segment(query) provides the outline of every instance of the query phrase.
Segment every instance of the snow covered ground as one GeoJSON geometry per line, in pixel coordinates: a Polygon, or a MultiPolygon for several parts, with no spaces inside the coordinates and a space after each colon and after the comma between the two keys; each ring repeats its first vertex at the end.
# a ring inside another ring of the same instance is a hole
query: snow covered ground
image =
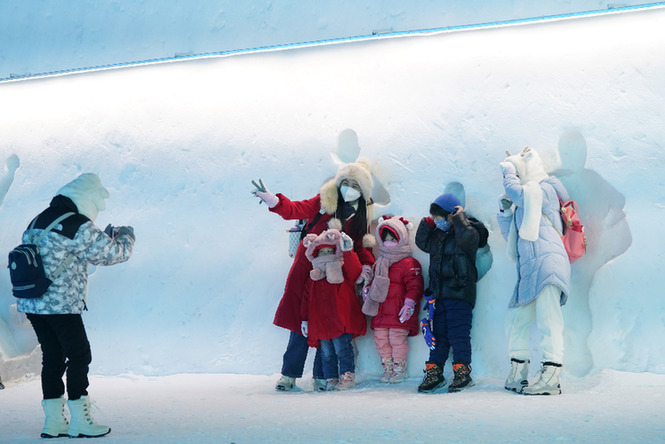
{"type": "MultiPolygon", "coordinates": [[[[509,393],[502,388],[503,379],[478,378],[476,387],[457,394],[417,394],[416,390],[419,380],[413,377],[402,384],[388,386],[377,382],[378,375],[364,375],[356,389],[350,391],[321,393],[311,391],[311,379],[302,383],[303,391],[280,394],[272,389],[278,375],[264,376],[206,374],[181,374],[159,377],[124,375],[92,378],[98,409],[93,415],[100,423],[111,426],[112,431],[103,442],[159,444],[164,443],[377,443],[381,442],[434,443],[653,443],[665,443],[665,376],[648,373],[629,373],[606,370],[592,377],[564,380],[565,395],[557,397],[527,397],[509,393]]],[[[26,401],[40,398],[39,382],[35,380],[1,392],[0,441],[15,443],[37,442],[41,428],[39,403],[26,401]]]]}
{"type": "MultiPolygon", "coordinates": [[[[0,84],[0,161],[7,159],[5,172],[0,169],[2,252],[13,248],[31,217],[46,206],[56,190],[81,172],[97,172],[112,194],[97,224],[132,224],[138,236],[134,256],[127,264],[92,271],[86,324],[93,351],[91,395],[103,409],[96,416],[114,427],[108,439],[120,442],[394,441],[531,441],[663,442],[665,376],[665,311],[662,236],[665,217],[664,85],[665,7],[634,12],[284,51],[165,64],[0,84]],[[290,265],[285,229],[293,225],[270,214],[252,198],[250,180],[262,177],[268,188],[296,199],[311,198],[336,167],[330,154],[347,157],[358,150],[371,160],[375,176],[385,187],[392,203],[380,211],[401,214],[415,220],[426,213],[430,201],[452,183],[463,184],[468,210],[488,224],[495,263],[480,283],[472,334],[475,389],[455,395],[420,396],[414,392],[428,351],[419,337],[411,339],[410,381],[396,388],[371,383],[380,364],[370,335],[357,341],[360,387],[352,392],[323,394],[304,392],[286,394],[273,391],[288,334],[270,324],[290,265]],[[507,148],[516,151],[528,144],[538,150],[580,204],[590,240],[588,254],[573,266],[574,292],[564,310],[567,328],[563,397],[522,398],[501,389],[508,368],[503,320],[516,277],[494,219],[501,187],[498,166],[507,148]]],[[[0,372],[8,388],[0,392],[0,440],[15,442],[37,437],[42,423],[38,380],[24,377],[38,371],[39,357],[33,332],[12,322],[10,286],[6,272],[0,276],[0,372]]]]}

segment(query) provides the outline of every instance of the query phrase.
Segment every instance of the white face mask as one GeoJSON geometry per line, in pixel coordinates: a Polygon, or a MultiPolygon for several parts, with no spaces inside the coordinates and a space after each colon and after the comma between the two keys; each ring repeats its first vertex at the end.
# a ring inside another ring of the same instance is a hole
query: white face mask
{"type": "Polygon", "coordinates": [[[342,196],[346,202],[353,202],[357,200],[361,197],[361,192],[351,187],[344,185],[340,187],[340,191],[342,196]]]}

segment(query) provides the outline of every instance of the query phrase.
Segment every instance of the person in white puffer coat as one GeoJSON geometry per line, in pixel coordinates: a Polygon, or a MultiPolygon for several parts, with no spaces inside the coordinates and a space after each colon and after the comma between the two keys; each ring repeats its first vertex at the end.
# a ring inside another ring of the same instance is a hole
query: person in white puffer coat
{"type": "Polygon", "coordinates": [[[60,217],[71,213],[42,238],[38,246],[46,274],[50,276],[64,263],[64,268],[42,297],[31,299],[17,298],[18,311],[25,313],[33,327],[41,347],[43,356],[41,377],[43,397],[42,403],[46,417],[41,437],[48,438],[63,436],[80,437],[94,437],[107,435],[111,428],[96,423],[90,415],[90,401],[88,395],[88,371],[91,360],[91,350],[81,316],[82,311],[86,310],[88,273],[88,264],[99,265],[111,265],[127,261],[131,255],[135,239],[133,228],[128,226],[116,227],[109,226],[103,231],[93,224],[98,212],[105,209],[105,200],[110,196],[97,175],[86,172],[59,190],[47,209],[35,218],[23,235],[23,243],[30,243],[54,221],[60,217]],[[71,414],[71,424],[64,415],[65,397],[65,386],[62,379],[66,371],[67,404],[71,414]]]}
{"type": "Polygon", "coordinates": [[[511,370],[505,384],[505,389],[528,395],[557,395],[561,393],[559,378],[563,362],[563,331],[564,327],[561,307],[567,300],[571,271],[569,259],[559,234],[563,230],[560,212],[560,200],[569,200],[568,192],[558,179],[546,173],[542,160],[536,151],[528,147],[519,154],[510,155],[500,164],[505,192],[500,198],[500,211],[497,217],[502,233],[507,242],[507,255],[516,262],[518,279],[510,302],[506,328],[508,333],[511,370]],[[535,384],[529,386],[528,381],[530,357],[530,327],[535,322],[541,334],[542,366],[535,384]]]}

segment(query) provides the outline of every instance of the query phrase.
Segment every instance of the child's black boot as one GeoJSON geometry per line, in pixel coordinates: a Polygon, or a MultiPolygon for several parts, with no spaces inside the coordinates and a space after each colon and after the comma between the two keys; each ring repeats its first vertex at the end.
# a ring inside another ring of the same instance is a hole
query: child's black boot
{"type": "Polygon", "coordinates": [[[423,381],[418,388],[418,392],[425,393],[431,393],[444,386],[445,386],[446,382],[443,373],[443,365],[438,364],[433,362],[427,361],[426,364],[425,377],[424,375],[423,381]]]}
{"type": "Polygon", "coordinates": [[[474,381],[472,379],[470,375],[471,371],[471,365],[462,363],[458,363],[453,365],[454,375],[454,379],[448,388],[448,392],[457,392],[474,385],[474,381]]]}

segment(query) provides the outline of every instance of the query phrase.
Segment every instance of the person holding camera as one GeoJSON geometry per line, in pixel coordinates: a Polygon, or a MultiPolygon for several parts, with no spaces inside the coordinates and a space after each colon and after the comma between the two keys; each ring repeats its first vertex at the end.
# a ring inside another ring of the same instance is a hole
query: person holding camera
{"type": "Polygon", "coordinates": [[[90,415],[90,401],[87,390],[89,385],[88,374],[92,356],[81,314],[86,309],[88,272],[88,264],[99,265],[111,265],[127,261],[131,255],[135,239],[133,228],[129,226],[113,227],[109,225],[103,232],[94,223],[99,211],[105,210],[105,201],[110,195],[96,174],[84,173],[58,191],[48,207],[35,218],[23,235],[23,242],[29,244],[42,233],[37,246],[47,275],[53,275],[58,269],[58,275],[40,298],[17,298],[18,311],[25,313],[33,327],[42,350],[41,382],[43,395],[42,405],[46,416],[41,437],[52,438],[63,436],[78,437],[96,437],[108,434],[111,427],[97,424],[90,415]],[[64,414],[66,390],[68,397],[66,403],[72,416],[69,424],[64,414]],[[52,223],[58,219],[62,220],[51,228],[52,223]],[[62,378],[66,372],[66,388],[62,378]]]}

